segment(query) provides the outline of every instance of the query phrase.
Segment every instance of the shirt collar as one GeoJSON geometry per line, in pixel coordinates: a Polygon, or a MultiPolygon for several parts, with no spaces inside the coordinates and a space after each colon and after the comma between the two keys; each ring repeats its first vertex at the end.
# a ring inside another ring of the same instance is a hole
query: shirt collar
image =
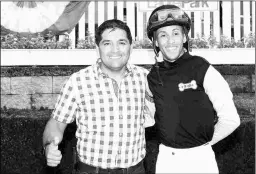
{"type": "Polygon", "coordinates": [[[174,62],[170,62],[165,60],[163,62],[163,67],[168,68],[166,69],[176,66],[178,66],[188,59],[190,56],[191,55],[187,52],[185,52],[182,56],[175,61],[174,62]]]}

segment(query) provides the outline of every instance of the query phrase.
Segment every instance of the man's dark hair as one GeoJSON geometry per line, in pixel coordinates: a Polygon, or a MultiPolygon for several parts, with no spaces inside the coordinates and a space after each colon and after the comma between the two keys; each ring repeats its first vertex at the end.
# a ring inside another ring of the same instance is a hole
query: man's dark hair
{"type": "Polygon", "coordinates": [[[126,32],[127,36],[128,39],[130,44],[132,44],[132,38],[131,33],[129,27],[126,25],[127,24],[121,21],[116,19],[111,19],[113,20],[107,20],[102,23],[98,28],[96,31],[95,36],[95,41],[98,47],[99,45],[99,44],[102,39],[102,33],[107,29],[111,29],[115,30],[116,28],[124,30],[126,32]]]}

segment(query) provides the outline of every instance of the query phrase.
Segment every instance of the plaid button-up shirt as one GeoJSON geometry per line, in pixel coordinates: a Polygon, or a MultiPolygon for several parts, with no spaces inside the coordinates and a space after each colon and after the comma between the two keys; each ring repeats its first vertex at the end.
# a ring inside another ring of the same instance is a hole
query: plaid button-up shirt
{"type": "Polygon", "coordinates": [[[119,85],[112,79],[102,72],[99,67],[100,61],[96,64],[88,67],[72,75],[63,87],[52,115],[53,118],[60,122],[70,123],[76,118],[77,127],[76,136],[78,140],[77,145],[77,149],[80,161],[90,165],[105,168],[118,168],[116,167],[126,168],[135,165],[145,157],[145,126],[151,126],[155,123],[153,118],[155,109],[148,86],[147,78],[148,70],[134,65],[127,65],[127,71],[125,76],[119,85]]]}

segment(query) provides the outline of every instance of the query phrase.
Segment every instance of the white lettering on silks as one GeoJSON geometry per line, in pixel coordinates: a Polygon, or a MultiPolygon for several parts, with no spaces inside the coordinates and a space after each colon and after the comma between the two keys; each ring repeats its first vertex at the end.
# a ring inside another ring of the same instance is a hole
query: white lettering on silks
{"type": "Polygon", "coordinates": [[[179,90],[180,91],[182,92],[183,91],[186,89],[190,89],[190,88],[195,90],[196,88],[197,90],[197,84],[195,80],[193,80],[189,83],[180,83],[178,84],[179,90]]]}

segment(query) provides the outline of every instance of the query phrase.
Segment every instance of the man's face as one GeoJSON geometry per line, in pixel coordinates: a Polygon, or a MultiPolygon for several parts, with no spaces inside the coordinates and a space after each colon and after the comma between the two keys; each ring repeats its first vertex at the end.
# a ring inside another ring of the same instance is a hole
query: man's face
{"type": "Polygon", "coordinates": [[[106,29],[102,34],[102,39],[99,44],[99,46],[97,49],[99,53],[100,57],[102,61],[102,66],[100,67],[106,71],[119,71],[125,69],[131,53],[132,51],[132,47],[130,44],[125,31],[121,29],[117,28],[113,29],[106,29]]]}
{"type": "Polygon", "coordinates": [[[156,31],[156,47],[157,45],[162,53],[164,59],[170,62],[174,62],[176,60],[184,53],[183,44],[184,43],[186,42],[186,38],[181,26],[174,25],[170,26],[167,26],[160,28],[156,31]]]}

